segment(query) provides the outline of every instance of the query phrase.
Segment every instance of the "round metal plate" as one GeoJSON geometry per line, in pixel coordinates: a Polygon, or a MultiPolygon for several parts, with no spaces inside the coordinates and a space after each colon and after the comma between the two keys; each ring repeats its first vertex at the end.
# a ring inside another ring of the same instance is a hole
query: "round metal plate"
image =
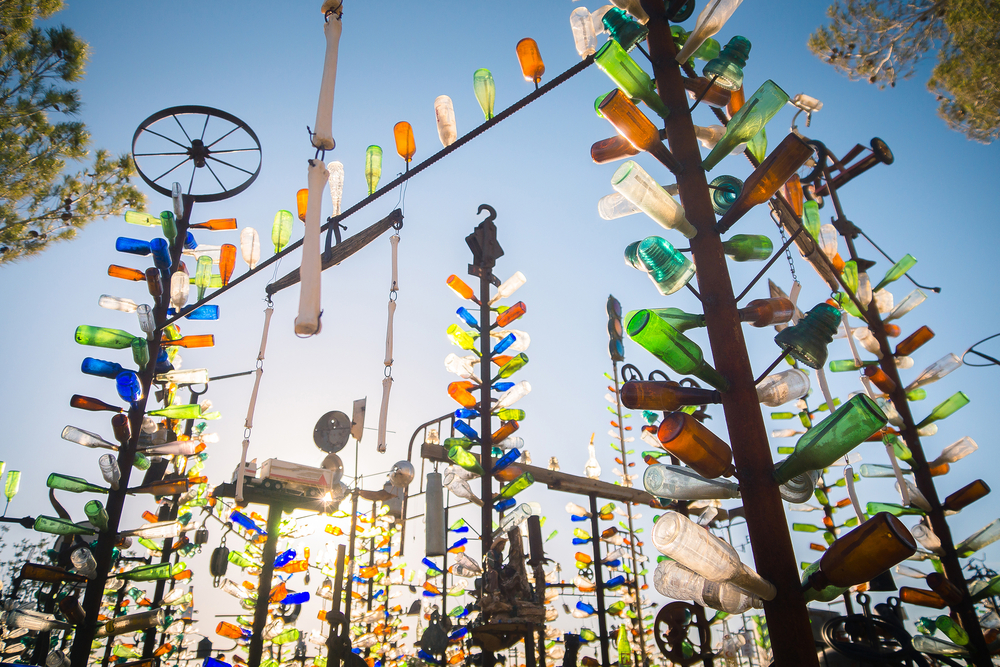
{"type": "Polygon", "coordinates": [[[315,425],[313,436],[314,442],[319,449],[328,453],[335,453],[341,450],[346,444],[350,436],[351,420],[345,413],[338,411],[330,411],[322,416],[315,425]]]}

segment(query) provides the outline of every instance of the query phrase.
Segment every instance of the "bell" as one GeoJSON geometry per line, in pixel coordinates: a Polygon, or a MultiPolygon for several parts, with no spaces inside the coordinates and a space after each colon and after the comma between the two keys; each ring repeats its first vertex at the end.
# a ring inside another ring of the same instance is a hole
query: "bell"
{"type": "Polygon", "coordinates": [[[776,335],[774,340],[785,352],[813,369],[820,369],[827,360],[827,348],[837,331],[841,317],[838,309],[826,303],[822,303],[813,307],[796,325],[785,328],[776,335]]]}
{"type": "Polygon", "coordinates": [[[202,527],[196,530],[195,535],[194,543],[199,545],[208,543],[209,537],[209,532],[207,528],[202,527]]]}

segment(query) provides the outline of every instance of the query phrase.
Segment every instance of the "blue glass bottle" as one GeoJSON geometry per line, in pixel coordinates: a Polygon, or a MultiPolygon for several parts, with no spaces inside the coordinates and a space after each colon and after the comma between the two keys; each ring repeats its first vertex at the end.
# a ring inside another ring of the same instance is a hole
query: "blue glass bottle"
{"type": "Polygon", "coordinates": [[[302,604],[308,602],[310,598],[310,593],[306,590],[301,592],[296,592],[290,593],[280,601],[282,605],[302,604]]]}
{"type": "Polygon", "coordinates": [[[86,374],[111,379],[116,379],[118,375],[128,370],[118,364],[113,362],[101,360],[89,357],[86,357],[83,361],[81,367],[81,371],[86,374]]]}
{"type": "Polygon", "coordinates": [[[233,511],[230,517],[230,521],[248,530],[262,535],[266,535],[266,532],[259,528],[255,522],[245,515],[238,511],[233,511]]]}
{"type": "Polygon", "coordinates": [[[520,452],[517,448],[513,448],[508,451],[498,460],[494,463],[491,472],[495,474],[505,469],[517,461],[520,457],[520,452]]]}
{"type": "Polygon", "coordinates": [[[494,510],[498,512],[502,512],[507,510],[514,506],[517,502],[515,498],[506,498],[499,501],[494,504],[494,510]]]}
{"type": "Polygon", "coordinates": [[[621,586],[625,583],[625,578],[623,575],[619,575],[605,582],[605,589],[613,589],[617,588],[621,586]]]}
{"type": "Polygon", "coordinates": [[[193,234],[189,231],[186,236],[184,247],[189,250],[193,250],[197,248],[198,244],[193,234]]]}
{"type": "Polygon", "coordinates": [[[515,384],[514,382],[504,381],[493,383],[492,388],[496,391],[501,392],[505,392],[512,388],[515,384]]]}
{"type": "Polygon", "coordinates": [[[479,438],[478,432],[462,420],[456,420],[454,423],[454,428],[465,436],[473,440],[478,440],[479,438]]]}
{"type": "Polygon", "coordinates": [[[297,554],[294,549],[289,549],[275,556],[274,567],[279,568],[294,560],[297,554]]]}
{"type": "Polygon", "coordinates": [[[480,328],[478,321],[465,307],[459,307],[456,312],[459,317],[467,324],[474,329],[479,330],[480,328]]]}
{"type": "Polygon", "coordinates": [[[151,250],[149,242],[137,239],[126,237],[118,237],[115,246],[116,250],[120,252],[142,256],[146,256],[150,254],[151,250]]]}
{"type": "Polygon", "coordinates": [[[155,373],[166,373],[175,370],[169,360],[168,354],[165,349],[161,348],[158,354],[155,366],[155,373]]]}
{"type": "Polygon", "coordinates": [[[514,334],[510,333],[498,342],[494,348],[492,354],[495,355],[500,355],[505,351],[516,341],[516,337],[514,334]]]}
{"type": "Polygon", "coordinates": [[[480,414],[477,410],[468,408],[462,408],[455,411],[454,415],[456,419],[465,419],[476,418],[480,416],[480,414]]]}
{"type": "Polygon", "coordinates": [[[162,271],[170,270],[171,262],[169,246],[166,240],[162,238],[155,238],[149,243],[155,266],[162,271]]]}
{"type": "Polygon", "coordinates": [[[116,376],[116,386],[119,396],[124,400],[130,403],[136,403],[143,397],[142,387],[137,374],[131,371],[125,371],[116,376]]]}
{"type": "Polygon", "coordinates": [[[586,613],[591,614],[596,614],[596,609],[592,606],[582,601],[578,601],[576,604],[576,608],[586,613]]]}
{"type": "Polygon", "coordinates": [[[195,309],[186,315],[185,314],[185,319],[191,320],[212,321],[219,319],[220,310],[218,305],[206,304],[195,309]]]}

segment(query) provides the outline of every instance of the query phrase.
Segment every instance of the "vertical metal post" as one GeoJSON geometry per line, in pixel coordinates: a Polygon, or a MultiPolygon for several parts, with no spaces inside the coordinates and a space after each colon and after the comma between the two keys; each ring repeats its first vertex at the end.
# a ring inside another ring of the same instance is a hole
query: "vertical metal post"
{"type": "Polygon", "coordinates": [[[598,521],[597,493],[589,493],[591,520],[591,532],[593,540],[593,561],[596,589],[597,612],[600,638],[602,667],[610,667],[609,643],[604,596],[604,585],[601,561],[600,538],[601,533],[598,521]]]}
{"type": "MultiPolygon", "coordinates": [[[[128,581],[126,580],[118,591],[116,596],[116,600],[112,616],[111,618],[116,618],[120,610],[127,588],[128,581]]],[[[101,663],[102,667],[106,667],[109,664],[114,643],[111,637],[108,637],[107,639],[105,652],[101,663]]]]}
{"type": "Polygon", "coordinates": [[[353,584],[353,576],[351,572],[354,568],[355,552],[355,544],[357,528],[357,510],[359,494],[358,488],[352,492],[352,513],[348,547],[349,551],[348,560],[348,565],[344,572],[344,576],[347,583],[345,591],[344,613],[349,625],[351,615],[353,584]]]}
{"type": "Polygon", "coordinates": [[[448,565],[447,534],[449,523],[449,515],[448,508],[450,501],[450,489],[446,496],[444,506],[444,518],[445,544],[446,548],[444,552],[443,559],[442,569],[444,573],[442,576],[443,586],[441,605],[441,615],[442,619],[447,616],[447,605],[448,565]]]}
{"type": "Polygon", "coordinates": [[[682,167],[677,179],[687,219],[698,231],[691,244],[710,343],[717,369],[729,382],[729,390],[722,393],[723,406],[741,487],[749,534],[759,574],[776,586],[776,598],[763,604],[772,638],[776,666],[817,667],[817,657],[782,502],[773,475],[773,463],[766,431],[754,384],[754,379],[720,236],[714,229],[715,219],[699,147],[694,132],[680,68],[675,59],[676,50],[662,0],[640,0],[650,18],[648,41],[658,92],[670,112],[666,127],[671,151],[682,167]]]}
{"type": "MultiPolygon", "coordinates": [[[[339,612],[341,608],[341,597],[343,593],[343,587],[342,583],[345,570],[345,545],[341,544],[337,546],[336,572],[333,590],[333,597],[330,614],[335,614],[339,612]]],[[[328,667],[340,667],[341,662],[336,655],[337,641],[338,637],[334,634],[335,627],[330,623],[330,628],[326,643],[327,653],[328,667]]]]}
{"type": "Polygon", "coordinates": [[[266,625],[273,572],[281,517],[283,509],[281,504],[270,504],[268,508],[267,529],[267,536],[262,553],[262,567],[257,591],[258,595],[254,610],[253,632],[248,649],[248,658],[247,663],[249,667],[259,667],[261,661],[263,649],[263,631],[266,625]]]}

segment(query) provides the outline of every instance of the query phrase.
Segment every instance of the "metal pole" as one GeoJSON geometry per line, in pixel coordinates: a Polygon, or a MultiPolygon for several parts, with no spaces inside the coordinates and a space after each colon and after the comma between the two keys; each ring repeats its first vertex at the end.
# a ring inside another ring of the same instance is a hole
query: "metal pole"
{"type": "Polygon", "coordinates": [[[281,504],[270,504],[268,508],[267,529],[267,536],[261,557],[263,565],[259,578],[258,595],[254,610],[253,632],[248,649],[248,657],[247,664],[251,667],[259,667],[261,661],[263,649],[263,631],[266,625],[273,572],[281,517],[283,509],[281,504]]]}
{"type": "Polygon", "coordinates": [[[597,610],[601,649],[602,667],[610,667],[609,640],[606,617],[604,594],[604,583],[601,562],[600,539],[600,529],[598,521],[597,494],[589,494],[591,519],[591,531],[593,540],[594,568],[596,591],[597,610]]]}
{"type": "MultiPolygon", "coordinates": [[[[118,591],[116,596],[116,600],[113,613],[111,618],[116,618],[121,607],[127,588],[128,580],[126,580],[118,591]]],[[[107,667],[110,661],[111,654],[114,644],[112,637],[107,637],[105,653],[101,663],[102,667],[107,667]]]]}
{"type": "Polygon", "coordinates": [[[349,626],[350,625],[353,585],[353,579],[352,570],[354,569],[355,551],[355,544],[357,528],[357,510],[359,494],[359,490],[355,489],[352,493],[352,514],[348,548],[349,550],[348,561],[348,565],[344,572],[344,576],[347,583],[345,591],[344,613],[349,626]]]}
{"type": "Polygon", "coordinates": [[[698,143],[695,136],[680,68],[675,59],[676,50],[662,0],[640,0],[650,18],[648,42],[659,94],[670,112],[666,125],[671,150],[684,169],[676,176],[687,218],[699,233],[690,243],[694,260],[699,269],[697,276],[712,351],[717,369],[729,382],[729,390],[722,393],[723,405],[741,488],[749,534],[759,574],[776,586],[776,598],[764,604],[773,644],[776,666],[816,667],[818,663],[794,554],[777,483],[773,479],[773,465],[768,438],[754,384],[754,379],[720,236],[714,229],[715,218],[698,143]]]}
{"type": "MultiPolygon", "coordinates": [[[[333,597],[330,614],[335,614],[339,612],[341,608],[341,597],[343,593],[343,588],[342,584],[345,568],[345,545],[341,544],[337,546],[336,573],[333,588],[333,597]]],[[[336,655],[337,637],[334,633],[334,627],[331,623],[329,634],[327,638],[326,645],[328,653],[328,667],[340,667],[341,662],[336,655]]]]}
{"type": "MultiPolygon", "coordinates": [[[[480,305],[480,317],[479,315],[481,356],[480,368],[482,376],[480,399],[481,427],[480,438],[481,442],[480,455],[483,472],[481,486],[481,549],[484,574],[482,578],[482,593],[485,594],[486,576],[486,558],[492,542],[493,503],[492,468],[492,424],[491,405],[492,346],[490,334],[492,315],[489,305],[493,258],[484,258],[483,262],[487,265],[479,269],[480,285],[479,293],[480,305]]],[[[483,667],[494,667],[496,660],[495,653],[483,649],[483,667]]]]}

